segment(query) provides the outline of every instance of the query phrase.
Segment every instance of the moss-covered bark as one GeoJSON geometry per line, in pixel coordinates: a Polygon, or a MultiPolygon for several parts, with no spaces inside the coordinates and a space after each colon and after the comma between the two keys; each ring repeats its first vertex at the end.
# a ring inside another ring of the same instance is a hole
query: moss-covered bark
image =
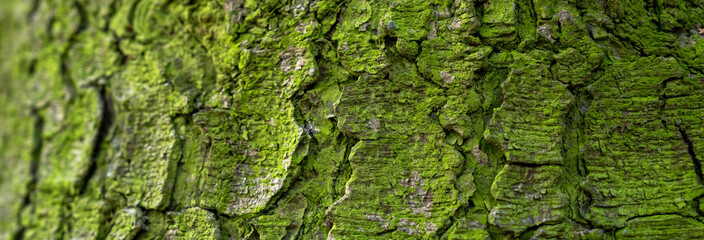
{"type": "Polygon", "coordinates": [[[282,0],[3,0],[0,9],[0,239],[554,239],[704,239],[704,179],[701,162],[704,157],[704,0],[282,0]]]}

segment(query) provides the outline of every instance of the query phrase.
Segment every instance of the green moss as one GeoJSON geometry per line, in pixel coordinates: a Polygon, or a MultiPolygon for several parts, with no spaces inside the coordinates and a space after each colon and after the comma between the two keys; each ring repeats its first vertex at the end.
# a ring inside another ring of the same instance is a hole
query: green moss
{"type": "Polygon", "coordinates": [[[0,238],[57,239],[518,239],[701,238],[703,182],[701,160],[704,153],[702,29],[704,12],[701,1],[439,0],[328,0],[98,1],[7,1],[0,8],[0,154],[0,238]]]}
{"type": "Polygon", "coordinates": [[[702,187],[698,182],[698,175],[693,169],[696,164],[682,147],[683,135],[676,129],[683,125],[673,118],[662,118],[670,115],[668,104],[659,96],[663,91],[663,84],[673,79],[682,78],[683,70],[673,58],[649,57],[640,59],[635,63],[617,63],[607,72],[611,73],[596,81],[591,89],[594,101],[585,114],[587,142],[585,159],[588,173],[584,187],[590,192],[594,203],[590,208],[590,213],[585,217],[598,224],[613,228],[627,226],[627,220],[635,216],[669,213],[688,215],[694,214],[691,209],[678,207],[678,198],[691,199],[700,193],[702,187]],[[652,164],[642,165],[643,159],[657,159],[662,164],[652,164]],[[666,191],[670,197],[666,198],[658,197],[666,191]],[[657,173],[643,178],[648,172],[657,173]],[[618,81],[614,79],[629,79],[624,81],[618,81]],[[650,185],[656,181],[658,185],[650,185]]]}
{"type": "Polygon", "coordinates": [[[127,208],[119,211],[116,215],[112,223],[110,234],[108,235],[108,239],[134,239],[140,231],[144,230],[144,213],[138,208],[127,208]]]}
{"type": "Polygon", "coordinates": [[[504,96],[504,101],[501,106],[495,110],[484,135],[486,139],[493,142],[502,147],[509,162],[533,164],[563,164],[564,159],[561,155],[561,136],[564,132],[564,116],[573,96],[566,87],[552,78],[548,68],[549,54],[545,52],[536,50],[526,54],[515,53],[511,72],[506,80],[502,85],[504,96]],[[531,92],[542,92],[541,96],[532,96],[531,92]]]}
{"type": "Polygon", "coordinates": [[[516,12],[517,5],[515,1],[505,0],[491,0],[485,2],[483,7],[484,11],[482,19],[482,26],[479,30],[479,34],[488,44],[493,45],[500,43],[504,43],[512,41],[516,38],[516,26],[517,21],[516,12]]]}
{"type": "Polygon", "coordinates": [[[629,221],[628,227],[622,229],[616,232],[616,239],[646,239],[651,238],[666,237],[674,235],[685,238],[700,238],[702,233],[701,229],[704,227],[701,222],[694,219],[683,217],[676,215],[657,215],[633,219],[629,221]]]}

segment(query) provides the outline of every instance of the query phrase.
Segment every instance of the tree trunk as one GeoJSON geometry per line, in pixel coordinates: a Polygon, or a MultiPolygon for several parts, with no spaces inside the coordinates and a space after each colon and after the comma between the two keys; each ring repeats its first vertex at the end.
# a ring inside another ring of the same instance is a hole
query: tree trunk
{"type": "Polygon", "coordinates": [[[704,179],[701,162],[704,153],[704,0],[589,0],[204,0],[3,0],[0,15],[0,239],[537,239],[704,239],[704,179]]]}

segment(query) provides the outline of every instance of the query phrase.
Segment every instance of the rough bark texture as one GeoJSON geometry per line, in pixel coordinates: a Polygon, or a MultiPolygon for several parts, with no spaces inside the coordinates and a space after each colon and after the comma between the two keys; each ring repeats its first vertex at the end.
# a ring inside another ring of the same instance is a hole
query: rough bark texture
{"type": "Polygon", "coordinates": [[[259,0],[2,0],[0,12],[0,239],[551,239],[704,239],[704,179],[701,162],[704,154],[704,0],[259,0]]]}

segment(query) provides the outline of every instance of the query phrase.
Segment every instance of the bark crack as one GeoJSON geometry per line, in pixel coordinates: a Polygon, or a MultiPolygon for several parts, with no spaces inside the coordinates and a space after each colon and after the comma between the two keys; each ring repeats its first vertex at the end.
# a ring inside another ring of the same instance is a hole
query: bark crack
{"type": "Polygon", "coordinates": [[[682,137],[687,146],[687,151],[694,166],[694,170],[697,176],[697,180],[700,185],[704,185],[704,176],[702,172],[702,165],[701,161],[697,156],[694,150],[693,142],[684,129],[684,128],[677,124],[676,126],[682,137]]]}
{"type": "Polygon", "coordinates": [[[22,210],[30,206],[32,199],[32,195],[36,190],[36,184],[38,180],[38,170],[41,158],[41,154],[43,147],[43,141],[42,136],[44,125],[44,118],[39,114],[40,109],[32,108],[30,113],[35,122],[34,123],[33,143],[30,162],[30,178],[26,188],[27,192],[23,199],[22,206],[17,213],[17,218],[16,218],[19,228],[13,235],[13,239],[19,240],[24,238],[25,227],[23,226],[21,221],[22,217],[22,210]]]}
{"type": "Polygon", "coordinates": [[[97,169],[99,159],[102,152],[102,144],[108,136],[114,120],[114,111],[111,100],[107,94],[106,86],[102,86],[98,91],[99,100],[101,107],[100,121],[98,131],[95,136],[93,144],[93,148],[90,157],[90,164],[89,168],[80,184],[82,184],[80,187],[79,196],[85,193],[87,189],[88,183],[95,173],[97,169]]]}

